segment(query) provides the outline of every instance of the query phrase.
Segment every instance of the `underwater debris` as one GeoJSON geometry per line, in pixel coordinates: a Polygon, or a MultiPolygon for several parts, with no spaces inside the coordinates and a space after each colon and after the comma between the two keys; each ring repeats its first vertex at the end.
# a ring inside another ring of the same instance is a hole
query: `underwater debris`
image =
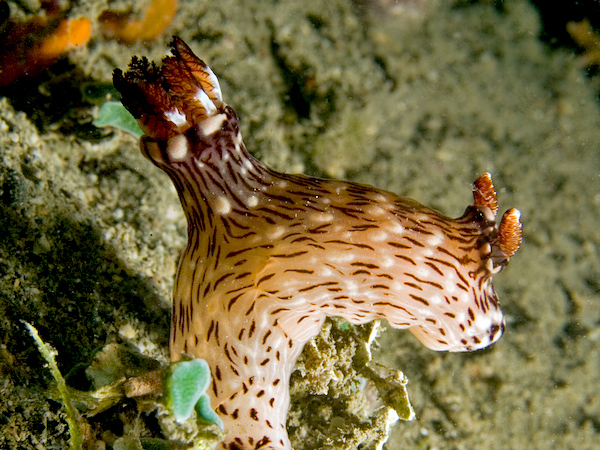
{"type": "Polygon", "coordinates": [[[588,19],[585,19],[579,22],[569,22],[567,25],[567,30],[572,39],[581,47],[585,49],[585,50],[578,58],[582,67],[600,66],[600,34],[594,31],[588,19]]]}

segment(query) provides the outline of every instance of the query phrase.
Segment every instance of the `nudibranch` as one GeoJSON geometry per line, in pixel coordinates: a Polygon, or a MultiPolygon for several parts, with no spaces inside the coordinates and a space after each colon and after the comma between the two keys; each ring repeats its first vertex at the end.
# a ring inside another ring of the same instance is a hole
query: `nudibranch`
{"type": "Polygon", "coordinates": [[[174,37],[171,56],[165,57],[159,65],[134,57],[126,73],[116,69],[113,82],[122,95],[122,101],[144,130],[140,143],[142,153],[172,178],[188,222],[188,242],[180,261],[173,298],[171,337],[171,359],[176,362],[183,354],[207,360],[212,372],[211,403],[223,422],[227,435],[220,449],[290,449],[285,423],[289,404],[288,379],[305,342],[318,333],[326,316],[339,316],[355,325],[382,318],[395,328],[407,328],[429,349],[457,352],[483,348],[495,342],[503,332],[504,322],[491,278],[504,267],[520,246],[522,234],[519,210],[509,209],[496,226],[497,198],[490,174],[482,174],[474,184],[474,202],[459,219],[452,219],[413,200],[362,184],[279,173],[268,168],[249,154],[242,140],[235,111],[223,102],[219,82],[209,67],[181,40],[174,37]]]}

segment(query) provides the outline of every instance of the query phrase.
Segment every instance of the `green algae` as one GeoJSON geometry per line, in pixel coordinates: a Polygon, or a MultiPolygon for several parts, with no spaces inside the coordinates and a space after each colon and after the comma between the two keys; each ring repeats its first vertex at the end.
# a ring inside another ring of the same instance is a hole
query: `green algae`
{"type": "Polygon", "coordinates": [[[136,120],[125,108],[120,101],[106,101],[100,106],[97,118],[92,122],[95,127],[113,127],[129,133],[138,138],[143,134],[143,133],[136,120]]]}
{"type": "Polygon", "coordinates": [[[69,444],[71,450],[81,450],[83,443],[81,428],[81,419],[79,414],[74,405],[68,390],[64,379],[57,365],[53,351],[40,337],[37,330],[31,324],[24,322],[25,325],[47,363],[54,379],[57,385],[61,400],[67,413],[67,421],[70,435],[69,444]]]}
{"type": "Polygon", "coordinates": [[[182,361],[171,364],[166,382],[165,393],[167,406],[174,416],[177,422],[181,423],[189,419],[193,411],[196,410],[198,420],[205,424],[216,424],[223,429],[223,424],[221,420],[212,408],[206,390],[210,384],[210,369],[207,362],[202,359],[194,359],[187,361],[182,361]]]}

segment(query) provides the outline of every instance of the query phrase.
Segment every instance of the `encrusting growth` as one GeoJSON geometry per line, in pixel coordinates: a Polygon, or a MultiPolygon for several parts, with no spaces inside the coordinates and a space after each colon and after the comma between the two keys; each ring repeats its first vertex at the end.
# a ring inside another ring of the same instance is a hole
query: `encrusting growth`
{"type": "Polygon", "coordinates": [[[175,38],[172,44],[173,55],[163,59],[161,66],[134,57],[126,74],[116,69],[113,80],[127,109],[136,117],[145,134],[140,141],[143,154],[169,175],[177,189],[188,223],[188,244],[180,260],[173,300],[171,356],[175,362],[184,354],[205,359],[211,368],[210,400],[228,432],[221,449],[290,449],[285,423],[289,404],[288,379],[305,342],[318,333],[326,316],[340,316],[355,325],[382,318],[397,328],[409,328],[425,346],[435,350],[468,351],[486,347],[500,338],[505,325],[491,281],[517,250],[521,241],[520,213],[514,209],[507,211],[496,227],[497,198],[489,173],[479,177],[474,186],[474,202],[459,219],[452,219],[407,198],[361,184],[277,173],[249,155],[240,136],[238,119],[232,108],[223,103],[218,80],[208,66],[196,57],[182,40],[175,38]]]}

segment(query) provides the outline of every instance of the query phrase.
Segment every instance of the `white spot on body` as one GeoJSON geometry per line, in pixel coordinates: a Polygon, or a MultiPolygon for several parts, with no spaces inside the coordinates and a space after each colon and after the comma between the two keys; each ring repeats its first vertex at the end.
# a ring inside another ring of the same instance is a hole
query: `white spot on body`
{"type": "Polygon", "coordinates": [[[418,277],[422,279],[429,279],[429,278],[431,274],[431,270],[427,268],[427,267],[423,265],[419,265],[416,269],[415,272],[418,277]]]}
{"type": "Polygon", "coordinates": [[[267,237],[272,240],[278,239],[280,237],[285,233],[286,229],[286,227],[282,226],[275,226],[267,233],[267,237]]]}
{"type": "Polygon", "coordinates": [[[388,220],[379,224],[381,228],[385,229],[389,232],[394,234],[399,235],[403,234],[405,230],[403,226],[398,222],[395,220],[388,220]]]}
{"type": "Polygon", "coordinates": [[[355,260],[355,256],[352,252],[346,251],[330,251],[327,255],[328,261],[334,264],[346,264],[351,262],[355,260]]]}
{"type": "Polygon", "coordinates": [[[246,202],[247,206],[251,207],[252,208],[256,207],[258,204],[258,199],[256,196],[252,195],[253,196],[248,197],[246,202]]]}
{"type": "Polygon", "coordinates": [[[455,280],[456,279],[454,274],[450,273],[449,273],[444,276],[443,281],[443,285],[445,293],[449,295],[453,294],[456,292],[457,288],[455,280]]]}
{"type": "MultiPolygon", "coordinates": [[[[440,245],[443,242],[444,238],[442,234],[438,231],[435,231],[433,235],[432,235],[426,238],[428,246],[432,247],[436,247],[440,245]]],[[[431,255],[426,255],[429,256],[431,255]]]]}
{"type": "Polygon", "coordinates": [[[492,321],[490,316],[488,315],[476,315],[475,318],[473,328],[473,334],[478,334],[482,331],[486,331],[489,330],[492,325],[492,321]]]}
{"type": "Polygon", "coordinates": [[[350,279],[345,279],[347,280],[344,280],[345,287],[345,291],[351,296],[359,294],[358,289],[358,285],[354,280],[350,279]]]}
{"type": "Polygon", "coordinates": [[[204,261],[201,259],[199,260],[195,258],[192,258],[187,260],[184,268],[191,273],[195,270],[196,266],[198,263],[202,263],[204,261]]]}
{"type": "Polygon", "coordinates": [[[390,286],[394,293],[399,294],[403,292],[406,288],[406,286],[401,283],[397,281],[394,281],[390,283],[390,286]]]}
{"type": "Polygon", "coordinates": [[[333,275],[333,273],[332,269],[326,266],[322,266],[319,271],[317,275],[317,276],[322,277],[329,277],[333,275]]]}
{"type": "Polygon", "coordinates": [[[364,213],[370,216],[378,217],[383,215],[387,213],[387,211],[380,206],[378,205],[369,205],[364,208],[364,213]]]}
{"type": "Polygon", "coordinates": [[[321,223],[331,223],[333,220],[333,214],[326,212],[317,212],[309,216],[309,220],[314,222],[321,223]]]}
{"type": "Polygon", "coordinates": [[[173,137],[167,141],[166,152],[170,160],[174,162],[181,161],[185,159],[189,152],[189,143],[187,139],[184,135],[180,134],[173,137]]]}
{"type": "Polygon", "coordinates": [[[434,256],[435,251],[434,250],[434,249],[430,247],[425,247],[427,248],[423,249],[422,253],[424,257],[430,257],[434,256]]]}
{"type": "Polygon", "coordinates": [[[430,295],[429,297],[428,295],[428,300],[431,304],[435,304],[438,305],[444,302],[441,296],[437,295],[430,295]]]}
{"type": "Polygon", "coordinates": [[[381,229],[377,229],[370,231],[369,236],[372,241],[377,242],[381,242],[387,239],[388,237],[388,233],[381,229]]]}
{"type": "Polygon", "coordinates": [[[387,197],[380,193],[376,193],[372,196],[372,200],[377,203],[387,203],[387,197]]]}
{"type": "Polygon", "coordinates": [[[206,119],[199,123],[199,130],[204,136],[208,136],[212,134],[220,129],[222,124],[226,119],[225,114],[217,114],[219,115],[214,115],[206,119]]]}
{"type": "Polygon", "coordinates": [[[384,268],[389,268],[394,266],[395,262],[395,261],[392,257],[386,256],[384,256],[380,264],[381,267],[384,268]]]}
{"type": "Polygon", "coordinates": [[[224,196],[220,196],[216,198],[215,207],[215,211],[219,214],[223,215],[227,215],[231,210],[231,204],[229,200],[225,197],[224,196]]]}

